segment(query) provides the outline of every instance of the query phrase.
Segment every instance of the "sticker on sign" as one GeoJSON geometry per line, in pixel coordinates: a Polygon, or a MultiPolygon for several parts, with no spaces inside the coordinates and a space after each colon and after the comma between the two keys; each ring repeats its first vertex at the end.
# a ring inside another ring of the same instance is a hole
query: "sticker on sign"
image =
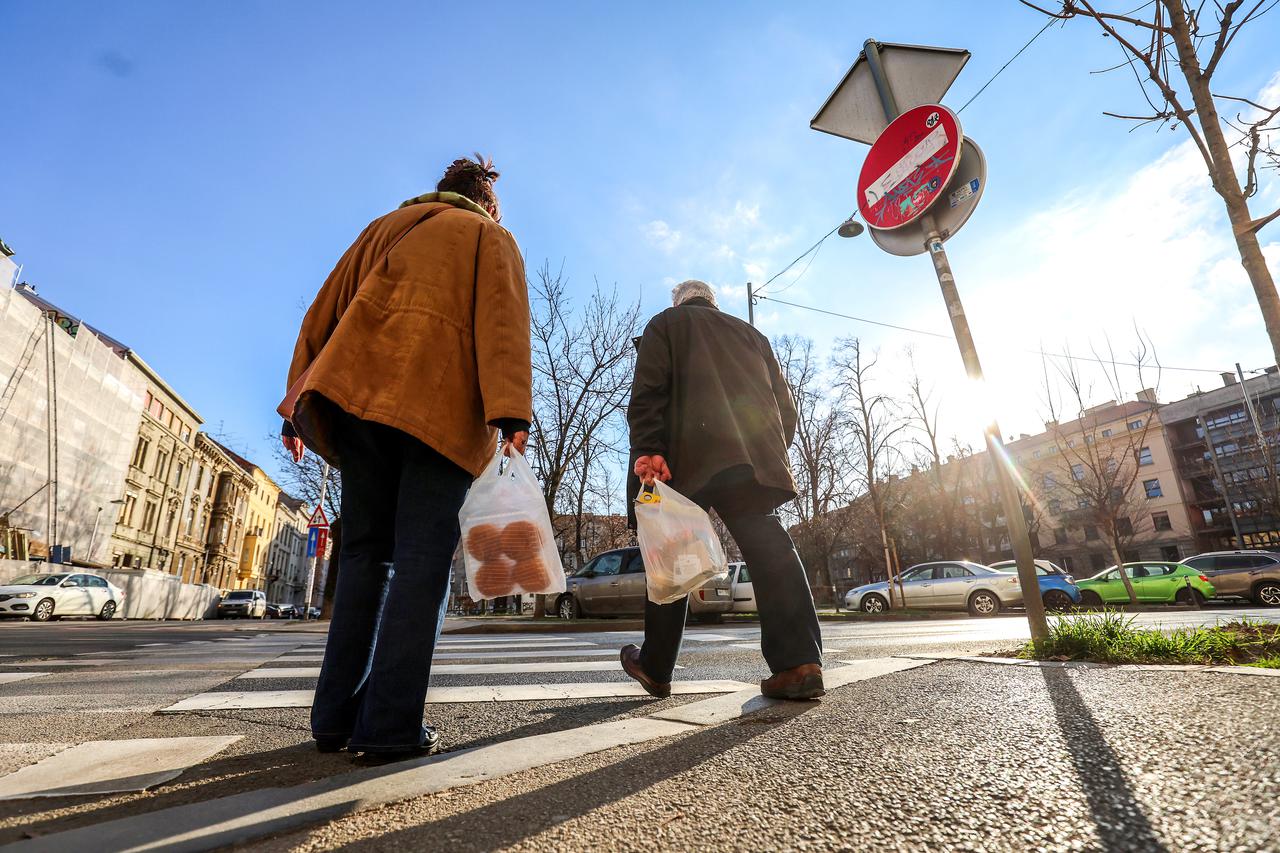
{"type": "Polygon", "coordinates": [[[980,184],[980,180],[976,178],[964,184],[949,194],[949,205],[954,208],[959,204],[966,201],[974,196],[978,191],[980,184]]]}
{"type": "Polygon", "coordinates": [[[941,189],[947,186],[959,165],[963,135],[956,115],[941,105],[927,104],[910,109],[892,122],[876,140],[861,169],[857,185],[859,210],[871,228],[883,230],[898,229],[917,219],[942,197],[941,189]]]}

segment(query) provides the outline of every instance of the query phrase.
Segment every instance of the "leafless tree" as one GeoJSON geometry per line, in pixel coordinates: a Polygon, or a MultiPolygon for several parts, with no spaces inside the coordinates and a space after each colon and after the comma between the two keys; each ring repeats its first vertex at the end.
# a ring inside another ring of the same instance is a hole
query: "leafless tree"
{"type": "Polygon", "coordinates": [[[837,342],[837,350],[833,360],[836,383],[847,401],[855,463],[854,468],[855,486],[866,495],[877,523],[886,572],[891,578],[890,516],[897,503],[896,474],[901,467],[898,443],[906,426],[897,402],[891,397],[877,390],[875,374],[878,358],[865,353],[858,338],[845,338],[837,342]]]}
{"type": "MultiPolygon", "coordinates": [[[[634,370],[635,349],[632,341],[639,328],[639,303],[621,303],[615,290],[605,291],[597,284],[581,310],[575,310],[562,269],[554,273],[545,263],[531,283],[534,407],[530,443],[531,463],[540,480],[549,514],[553,517],[583,514],[598,466],[621,467],[626,458],[623,414],[634,370]]],[[[582,551],[584,539],[580,525],[575,525],[573,551],[582,551]]],[[[536,599],[535,614],[542,615],[542,597],[536,599]]]]}
{"type": "MultiPolygon", "coordinates": [[[[1053,381],[1046,361],[1044,385],[1050,416],[1053,461],[1036,473],[1044,500],[1066,503],[1065,518],[1097,531],[1105,541],[1117,566],[1123,567],[1129,546],[1137,536],[1154,531],[1147,513],[1143,511],[1146,494],[1140,494],[1143,457],[1158,410],[1155,393],[1159,380],[1159,363],[1149,342],[1139,334],[1133,355],[1134,375],[1141,398],[1135,403],[1125,405],[1125,386],[1115,354],[1108,343],[1105,356],[1094,351],[1095,360],[1101,362],[1105,388],[1116,405],[1090,406],[1093,390],[1074,359],[1057,360],[1054,369],[1061,383],[1053,381]]],[[[1129,575],[1122,569],[1119,573],[1132,605],[1138,603],[1129,575]]]]}
{"type": "Polygon", "coordinates": [[[783,336],[774,341],[774,349],[796,405],[797,423],[795,438],[789,451],[792,470],[797,487],[797,496],[788,508],[797,522],[794,529],[797,547],[811,575],[811,583],[816,589],[834,590],[830,562],[832,548],[842,535],[840,516],[833,511],[853,497],[853,482],[849,464],[852,457],[847,420],[843,412],[843,402],[838,392],[833,393],[831,377],[814,353],[812,340],[791,336],[783,336]]]}
{"type": "Polygon", "coordinates": [[[1259,169],[1280,167],[1280,155],[1276,143],[1280,104],[1261,104],[1243,96],[1214,91],[1214,76],[1241,30],[1275,8],[1277,0],[1231,0],[1224,2],[1189,4],[1183,0],[1152,0],[1125,12],[1109,10],[1090,0],[1063,0],[1057,11],[1023,0],[1023,4],[1063,21],[1076,18],[1091,19],[1121,50],[1125,60],[1108,71],[1127,68],[1133,73],[1147,108],[1135,114],[1105,113],[1113,117],[1161,127],[1184,127],[1205,162],[1213,187],[1224,203],[1243,265],[1255,292],[1276,359],[1280,364],[1280,297],[1259,245],[1258,231],[1280,216],[1280,208],[1255,218],[1249,208],[1249,200],[1259,191],[1259,169]],[[1223,117],[1218,105],[1229,105],[1236,115],[1223,117]],[[1242,149],[1238,160],[1233,160],[1233,148],[1242,149]],[[1238,137],[1229,143],[1228,133],[1238,137]]]}
{"type": "MultiPolygon", "coordinates": [[[[322,459],[308,451],[300,462],[296,462],[282,444],[278,435],[269,435],[268,441],[282,486],[286,492],[312,507],[318,503],[324,464],[322,459]]],[[[331,522],[340,515],[341,499],[341,472],[331,466],[325,500],[325,511],[331,522]]]]}

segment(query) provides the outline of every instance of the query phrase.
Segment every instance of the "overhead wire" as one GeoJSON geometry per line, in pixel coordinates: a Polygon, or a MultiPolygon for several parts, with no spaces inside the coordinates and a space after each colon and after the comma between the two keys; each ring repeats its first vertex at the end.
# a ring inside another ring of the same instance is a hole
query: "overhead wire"
{"type": "MultiPolygon", "coordinates": [[[[773,301],[782,305],[872,325],[940,339],[955,340],[953,335],[909,327],[866,318],[778,299],[771,296],[762,296],[758,298],[773,301]]],[[[1133,367],[1157,367],[1162,370],[1219,374],[1226,372],[1218,369],[1181,367],[1126,362],[1044,351],[1039,349],[1017,348],[1018,351],[1045,357],[1110,365],[1133,367]]]]}

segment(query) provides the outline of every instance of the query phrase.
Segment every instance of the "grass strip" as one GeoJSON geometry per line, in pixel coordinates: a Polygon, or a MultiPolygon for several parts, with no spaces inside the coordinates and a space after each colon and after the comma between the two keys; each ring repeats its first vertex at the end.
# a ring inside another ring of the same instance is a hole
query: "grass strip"
{"type": "Polygon", "coordinates": [[[1173,664],[1244,665],[1280,669],[1280,624],[1241,620],[1210,627],[1180,628],[1170,631],[1133,627],[1134,616],[1108,610],[1069,618],[1059,617],[1051,621],[1049,637],[1041,644],[1027,643],[1018,652],[1019,658],[1066,661],[1080,660],[1119,664],[1173,664]]]}

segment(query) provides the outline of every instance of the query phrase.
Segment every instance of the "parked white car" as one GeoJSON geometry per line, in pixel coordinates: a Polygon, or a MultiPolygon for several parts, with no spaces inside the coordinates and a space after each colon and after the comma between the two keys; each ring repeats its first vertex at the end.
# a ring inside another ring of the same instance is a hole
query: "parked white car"
{"type": "Polygon", "coordinates": [[[730,562],[729,567],[729,576],[731,595],[733,603],[731,613],[757,612],[753,583],[748,568],[744,562],[730,562]]]}
{"type": "Polygon", "coordinates": [[[122,604],[125,593],[106,579],[93,573],[81,572],[77,573],[47,573],[26,575],[0,586],[0,616],[22,616],[41,623],[64,616],[93,616],[102,620],[110,620],[122,604]]]}

